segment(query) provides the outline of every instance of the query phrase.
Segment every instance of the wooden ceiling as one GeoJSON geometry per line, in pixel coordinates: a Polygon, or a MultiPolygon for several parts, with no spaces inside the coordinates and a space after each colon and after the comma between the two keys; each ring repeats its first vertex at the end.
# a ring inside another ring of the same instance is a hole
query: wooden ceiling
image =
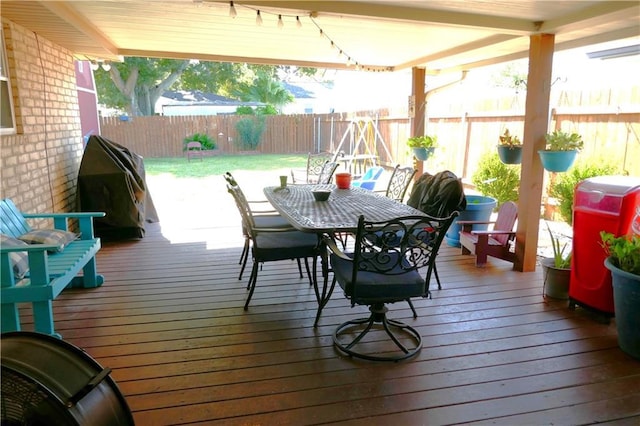
{"type": "Polygon", "coordinates": [[[235,17],[230,17],[230,1],[196,0],[151,1],[147,0],[79,0],[69,1],[3,0],[0,12],[3,16],[72,51],[79,59],[118,60],[125,56],[140,56],[304,66],[339,69],[357,68],[372,71],[391,71],[424,66],[429,74],[463,70],[528,57],[529,35],[537,33],[555,33],[556,51],[615,41],[637,44],[640,37],[640,1],[431,0],[427,1],[360,0],[344,1],[234,1],[235,17]],[[262,26],[255,23],[258,10],[262,19],[262,26]],[[282,26],[277,25],[281,15],[282,26]]]}

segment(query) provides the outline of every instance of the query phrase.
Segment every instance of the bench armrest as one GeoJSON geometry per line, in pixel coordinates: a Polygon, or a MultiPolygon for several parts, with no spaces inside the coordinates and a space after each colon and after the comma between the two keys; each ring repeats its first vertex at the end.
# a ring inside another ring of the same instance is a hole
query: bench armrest
{"type": "Polygon", "coordinates": [[[96,217],[104,217],[106,214],[103,212],[70,212],[68,213],[21,213],[26,218],[54,218],[52,219],[61,218],[69,218],[96,217]]]}
{"type": "Polygon", "coordinates": [[[55,250],[60,247],[56,245],[38,244],[29,244],[25,246],[9,247],[2,247],[0,250],[0,264],[2,268],[1,279],[1,288],[15,287],[16,281],[9,257],[10,252],[28,252],[28,259],[30,278],[32,283],[38,283],[41,285],[48,283],[49,277],[47,265],[48,250],[55,250]]]}
{"type": "Polygon", "coordinates": [[[28,244],[24,246],[15,246],[9,247],[3,246],[0,250],[1,253],[8,252],[6,253],[15,252],[29,252],[48,251],[46,250],[53,251],[57,250],[61,247],[59,245],[51,244],[28,244]]]}
{"type": "Polygon", "coordinates": [[[22,214],[27,219],[53,219],[55,229],[67,231],[69,230],[69,225],[68,221],[71,219],[77,219],[80,233],[80,239],[85,240],[93,239],[94,238],[93,218],[106,216],[104,212],[72,212],[68,213],[42,213],[22,214]]]}

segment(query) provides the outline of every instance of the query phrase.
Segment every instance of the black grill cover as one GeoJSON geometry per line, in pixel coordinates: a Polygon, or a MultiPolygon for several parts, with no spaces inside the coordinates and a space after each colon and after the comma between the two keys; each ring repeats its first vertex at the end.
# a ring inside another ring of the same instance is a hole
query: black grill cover
{"type": "Polygon", "coordinates": [[[454,211],[464,211],[466,208],[466,199],[463,186],[459,178],[452,171],[443,171],[433,175],[425,172],[415,183],[407,203],[408,205],[434,217],[447,217],[454,211]]]}
{"type": "Polygon", "coordinates": [[[100,136],[92,135],[88,140],[79,170],[76,195],[78,210],[83,212],[98,211],[107,213],[104,218],[94,218],[95,234],[105,240],[118,240],[145,237],[145,222],[157,222],[158,218],[145,178],[143,158],[120,145],[100,136]]]}

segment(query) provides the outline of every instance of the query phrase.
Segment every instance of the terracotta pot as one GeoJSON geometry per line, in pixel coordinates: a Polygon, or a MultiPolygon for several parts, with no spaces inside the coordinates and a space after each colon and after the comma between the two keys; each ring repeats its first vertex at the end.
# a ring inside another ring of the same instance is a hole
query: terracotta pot
{"type": "Polygon", "coordinates": [[[336,184],[339,189],[349,189],[351,185],[352,176],[350,173],[342,172],[340,173],[336,173],[335,176],[335,180],[336,184]]]}

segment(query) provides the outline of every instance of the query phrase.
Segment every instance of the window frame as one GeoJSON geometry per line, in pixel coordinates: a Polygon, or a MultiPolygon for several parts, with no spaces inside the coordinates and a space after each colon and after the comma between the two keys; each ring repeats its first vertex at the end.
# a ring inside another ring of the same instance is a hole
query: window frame
{"type": "Polygon", "coordinates": [[[11,79],[9,71],[9,65],[7,55],[3,28],[0,27],[0,86],[0,101],[2,109],[2,114],[4,114],[7,107],[6,102],[10,109],[10,117],[6,117],[10,120],[11,127],[4,127],[0,122],[0,135],[10,135],[17,134],[17,128],[16,117],[13,100],[11,84],[11,79]],[[2,101],[5,96],[5,86],[6,88],[6,97],[8,102],[2,101]]]}

